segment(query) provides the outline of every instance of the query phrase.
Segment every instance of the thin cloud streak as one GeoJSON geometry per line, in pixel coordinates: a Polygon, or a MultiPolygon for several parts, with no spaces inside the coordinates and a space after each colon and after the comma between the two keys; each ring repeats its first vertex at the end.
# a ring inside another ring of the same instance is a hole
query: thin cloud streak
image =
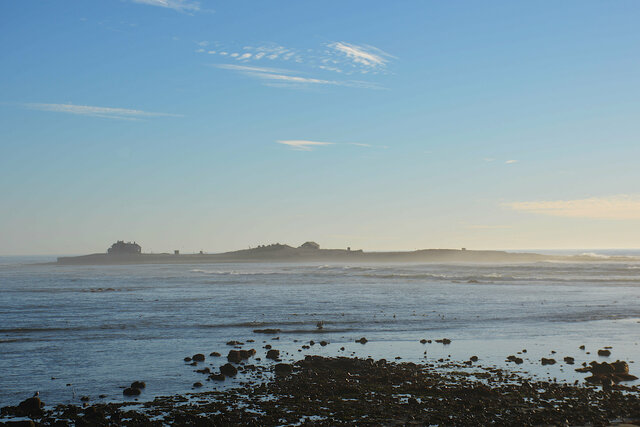
{"type": "Polygon", "coordinates": [[[163,113],[150,112],[139,110],[119,108],[90,106],[83,105],[65,104],[28,103],[27,103],[22,105],[29,109],[33,110],[71,114],[122,120],[140,120],[145,118],[164,117],[181,117],[180,115],[163,113]]]}
{"type": "Polygon", "coordinates": [[[200,10],[200,3],[192,0],[131,0],[135,3],[166,8],[172,9],[180,11],[190,11],[194,12],[200,10]]]}
{"type": "Polygon", "coordinates": [[[325,85],[372,89],[384,89],[374,83],[354,80],[342,81],[321,79],[310,77],[304,77],[292,74],[296,71],[264,67],[258,67],[229,64],[218,64],[214,67],[239,72],[245,75],[264,80],[270,80],[279,82],[290,85],[287,87],[297,87],[307,85],[325,85]]]}
{"type": "Polygon", "coordinates": [[[583,199],[546,201],[514,202],[506,203],[502,205],[520,212],[562,217],[616,220],[640,220],[640,196],[636,195],[617,195],[608,197],[596,197],[583,199]]]}
{"type": "Polygon", "coordinates": [[[354,62],[361,65],[371,68],[384,67],[388,61],[386,58],[392,56],[372,46],[360,46],[344,42],[333,42],[327,46],[341,53],[354,62]]]}
{"type": "Polygon", "coordinates": [[[305,140],[279,140],[275,142],[282,144],[287,145],[295,149],[307,151],[311,151],[315,147],[319,146],[336,145],[343,145],[341,146],[349,145],[366,148],[374,148],[374,146],[369,144],[363,143],[356,143],[348,142],[344,143],[336,142],[324,142],[305,140]]]}
{"type": "Polygon", "coordinates": [[[304,140],[278,140],[277,143],[281,144],[286,145],[296,150],[311,151],[314,147],[323,146],[333,145],[336,143],[330,142],[324,142],[304,140]]]}
{"type": "Polygon", "coordinates": [[[241,65],[229,64],[219,64],[217,65],[213,65],[217,68],[236,71],[242,72],[255,73],[271,73],[288,74],[294,72],[286,69],[263,67],[245,66],[241,65]]]}

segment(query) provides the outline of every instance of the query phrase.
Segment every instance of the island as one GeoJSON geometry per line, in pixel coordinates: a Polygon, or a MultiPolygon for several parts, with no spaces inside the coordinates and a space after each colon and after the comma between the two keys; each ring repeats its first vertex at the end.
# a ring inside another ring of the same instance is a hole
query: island
{"type": "MultiPolygon", "coordinates": [[[[61,257],[57,258],[57,264],[64,265],[153,264],[190,264],[213,263],[252,263],[269,262],[290,263],[339,262],[350,263],[522,263],[552,261],[594,261],[593,257],[582,255],[569,256],[489,250],[447,249],[425,249],[409,251],[366,252],[362,250],[340,249],[322,249],[316,242],[308,241],[297,247],[278,243],[259,246],[247,249],[214,254],[204,253],[182,254],[177,250],[172,253],[143,253],[138,243],[127,243],[119,240],[105,252],[79,256],[61,257]]],[[[629,261],[629,257],[612,257],[607,260],[629,261]]]]}

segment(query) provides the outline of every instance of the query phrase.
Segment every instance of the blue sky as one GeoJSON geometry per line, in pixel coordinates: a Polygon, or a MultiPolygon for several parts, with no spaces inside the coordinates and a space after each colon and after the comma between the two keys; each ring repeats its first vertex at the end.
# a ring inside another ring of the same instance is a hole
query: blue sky
{"type": "Polygon", "coordinates": [[[222,251],[273,242],[296,244],[315,239],[323,246],[389,250],[461,246],[482,249],[637,247],[640,240],[640,145],[638,139],[640,128],[640,5],[635,1],[440,2],[436,1],[311,1],[67,0],[59,2],[26,0],[0,2],[0,171],[0,254],[81,253],[102,251],[116,239],[138,240],[145,250],[222,251]]]}

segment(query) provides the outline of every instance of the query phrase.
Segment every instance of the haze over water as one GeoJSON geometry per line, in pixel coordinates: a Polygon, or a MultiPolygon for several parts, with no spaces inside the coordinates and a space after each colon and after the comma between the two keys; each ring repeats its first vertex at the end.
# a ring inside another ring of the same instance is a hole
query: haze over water
{"type": "MultiPolygon", "coordinates": [[[[462,361],[477,354],[480,364],[506,366],[505,357],[527,348],[525,363],[517,368],[536,375],[570,381],[584,377],[567,365],[540,367],[540,357],[575,356],[577,364],[597,360],[596,349],[613,346],[611,358],[639,362],[638,331],[640,327],[640,262],[544,263],[509,265],[457,265],[453,264],[355,265],[236,264],[196,265],[69,266],[24,264],[36,260],[10,257],[0,262],[0,371],[0,406],[16,403],[16,396],[26,396],[38,389],[46,402],[78,402],[83,394],[95,400],[122,400],[121,387],[138,378],[148,382],[144,398],[189,391],[198,377],[182,360],[185,356],[216,351],[226,354],[228,340],[256,340],[246,346],[263,352],[264,340],[298,359],[305,354],[351,354],[366,357],[432,362],[442,357],[462,361]],[[279,341],[251,331],[265,328],[280,328],[279,341]],[[316,345],[301,353],[296,350],[311,340],[331,342],[326,348],[316,345]],[[418,343],[421,338],[433,339],[452,338],[452,345],[418,343]],[[364,335],[369,341],[365,346],[353,342],[364,335]],[[324,321],[323,331],[315,329],[318,321],[324,321]],[[577,348],[584,344],[590,356],[577,348]]],[[[207,389],[223,386],[207,383],[207,389]]],[[[222,363],[210,357],[214,365],[222,363]]]]}

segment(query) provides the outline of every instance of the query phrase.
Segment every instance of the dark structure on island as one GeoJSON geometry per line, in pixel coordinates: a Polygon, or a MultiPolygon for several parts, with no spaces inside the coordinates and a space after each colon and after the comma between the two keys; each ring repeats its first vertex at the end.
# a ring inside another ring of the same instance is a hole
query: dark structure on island
{"type": "Polygon", "coordinates": [[[311,249],[316,250],[320,249],[320,245],[317,243],[312,241],[308,241],[298,247],[300,248],[298,249],[311,249]]]}
{"type": "Polygon", "coordinates": [[[107,251],[108,254],[118,255],[123,254],[141,254],[141,246],[134,242],[133,243],[129,242],[125,242],[121,240],[113,244],[107,251]]]}

